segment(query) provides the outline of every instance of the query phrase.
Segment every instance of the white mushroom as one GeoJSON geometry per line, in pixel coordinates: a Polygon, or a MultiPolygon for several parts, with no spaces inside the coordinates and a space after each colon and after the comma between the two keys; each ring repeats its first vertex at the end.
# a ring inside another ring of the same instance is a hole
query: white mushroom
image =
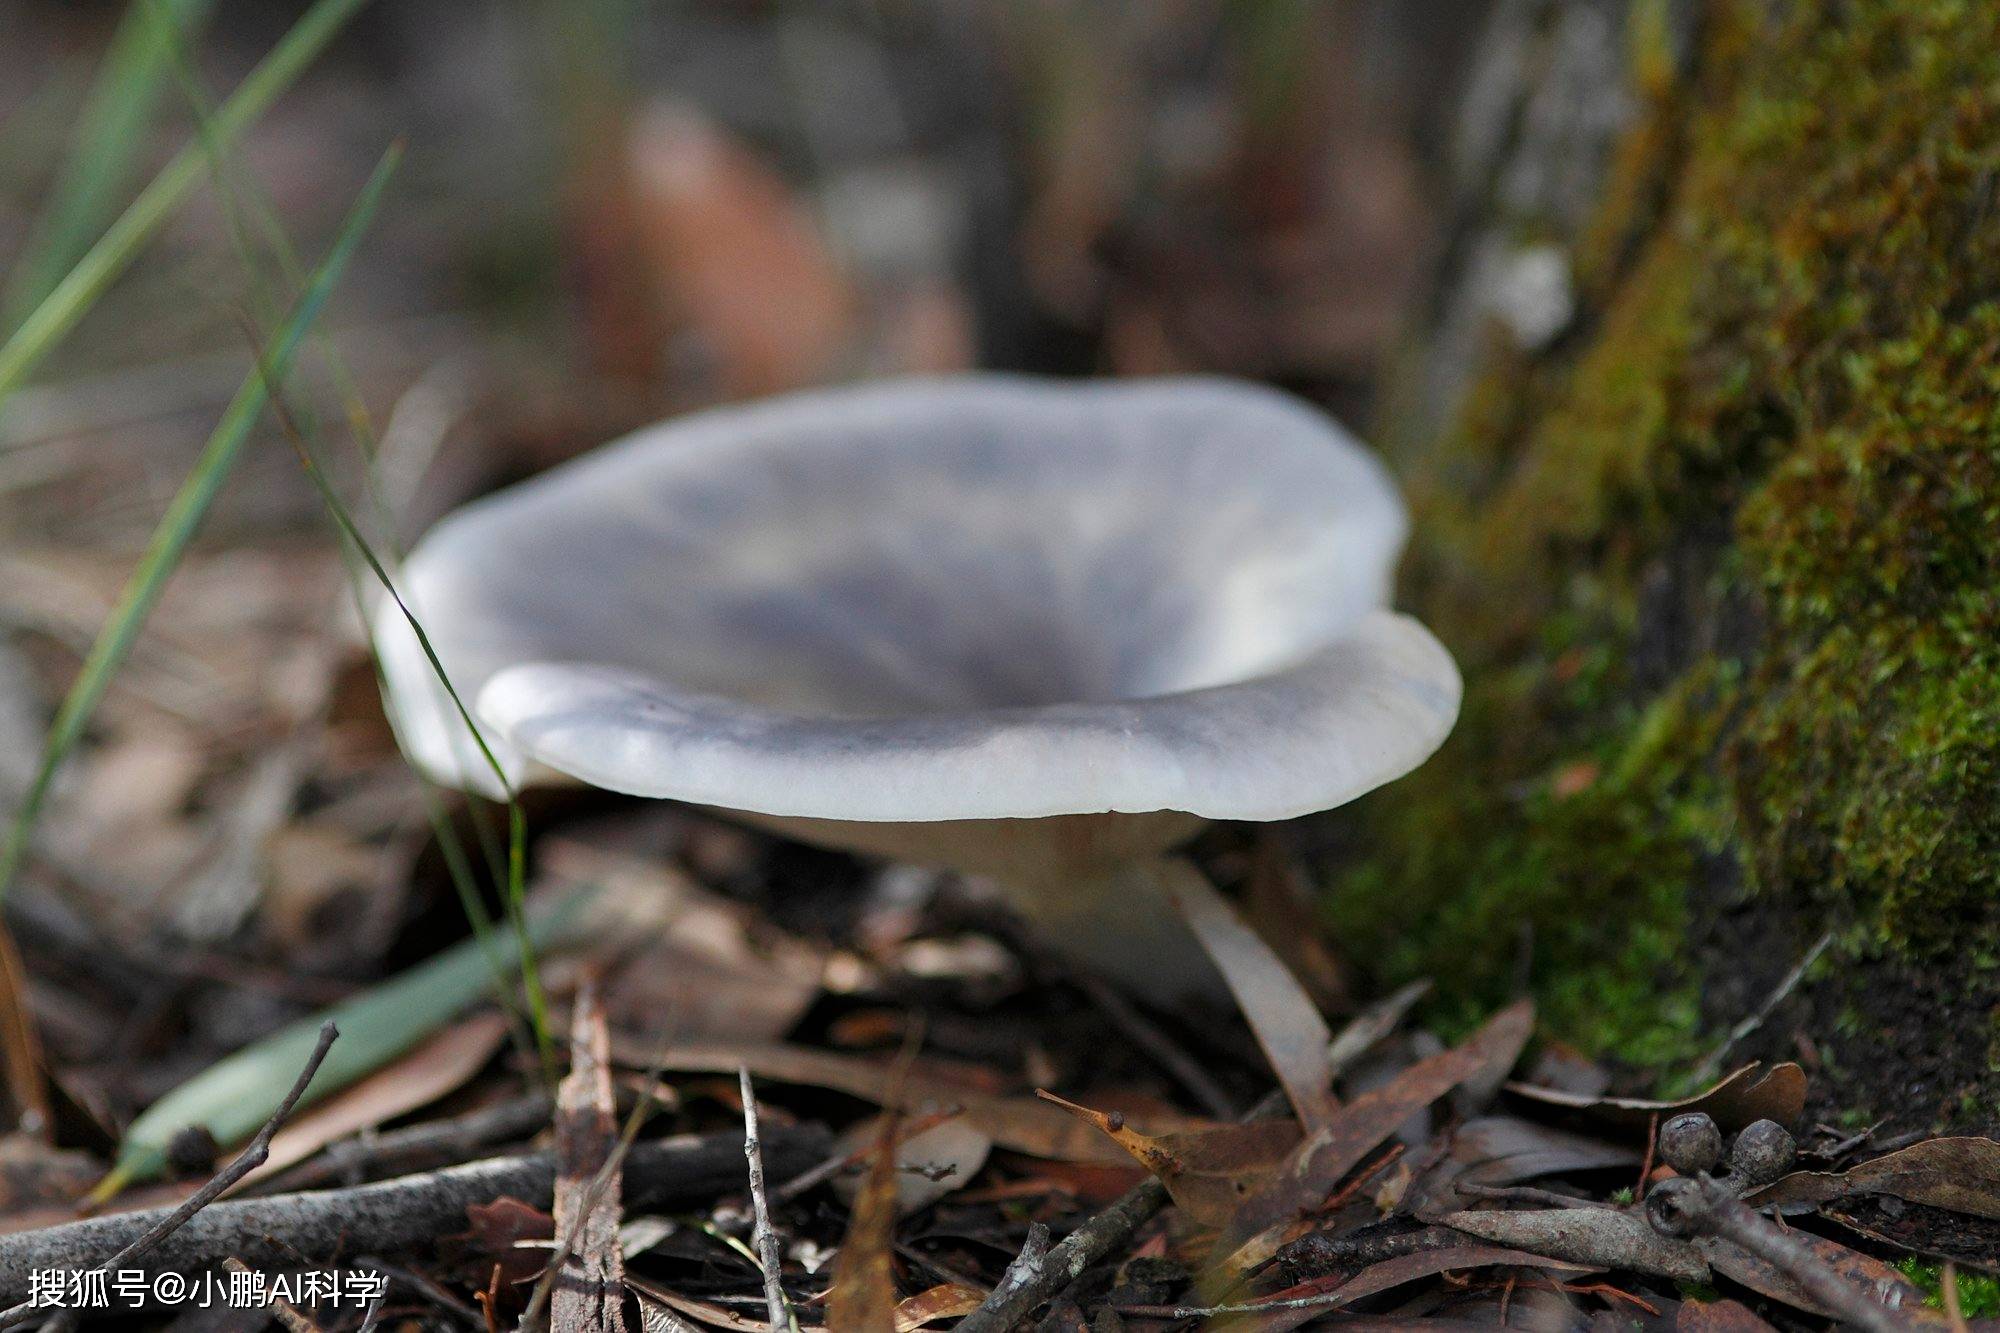
{"type": "MultiPolygon", "coordinates": [[[[1204,819],[1277,820],[1337,806],[1413,769],[1441,743],[1456,715],[1461,684],[1448,654],[1418,622],[1383,608],[1407,523],[1393,485],[1370,455],[1327,418],[1274,391],[1222,380],[1180,379],[1082,385],[972,375],[822,392],[709,412],[650,429],[449,516],[420,543],[403,569],[403,592],[514,783],[560,774],[607,789],[714,806],[819,842],[995,875],[1060,943],[1160,995],[1206,986],[1207,974],[1148,867],[1204,819]]],[[[495,794],[499,787],[393,603],[376,614],[393,718],[409,755],[435,779],[495,794]]]]}

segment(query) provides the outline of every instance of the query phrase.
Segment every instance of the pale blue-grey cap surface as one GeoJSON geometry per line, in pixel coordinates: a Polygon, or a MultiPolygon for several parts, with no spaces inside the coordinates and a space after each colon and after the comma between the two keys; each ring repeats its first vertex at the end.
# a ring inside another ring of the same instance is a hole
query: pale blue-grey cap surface
{"type": "MultiPolygon", "coordinates": [[[[1448,654],[1418,622],[1384,609],[1407,522],[1392,483],[1371,455],[1324,415],[1272,390],[1210,378],[1074,384],[1001,376],[965,376],[837,389],[702,413],[643,431],[447,517],[411,553],[398,584],[513,781],[549,769],[608,789],[770,814],[846,820],[917,821],[1174,809],[1214,818],[1277,819],[1338,805],[1414,768],[1444,739],[1457,713],[1460,681],[1448,654]]],[[[493,793],[498,787],[392,602],[374,615],[398,734],[414,761],[437,780],[493,793]]]]}

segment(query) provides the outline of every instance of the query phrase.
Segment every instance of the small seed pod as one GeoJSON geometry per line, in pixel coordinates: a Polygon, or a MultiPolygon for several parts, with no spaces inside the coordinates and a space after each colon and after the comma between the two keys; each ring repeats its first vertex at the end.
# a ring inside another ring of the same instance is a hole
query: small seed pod
{"type": "Polygon", "coordinates": [[[1700,1231],[1708,1210],[1699,1181],[1683,1176],[1658,1181],[1646,1195],[1645,1210],[1648,1221],[1656,1232],[1669,1238],[1684,1239],[1695,1235],[1700,1231]]]}
{"type": "Polygon", "coordinates": [[[1739,1133],[1732,1147],[1730,1161],[1732,1171],[1746,1186],[1757,1186],[1775,1180],[1792,1166],[1796,1156],[1796,1146],[1792,1135],[1775,1121],[1764,1119],[1752,1123],[1739,1133]]]}
{"type": "Polygon", "coordinates": [[[1688,1112],[1671,1117],[1659,1127],[1657,1143],[1659,1158],[1681,1175],[1692,1175],[1713,1170],[1722,1157],[1723,1145],[1721,1133],[1713,1119],[1704,1112],[1688,1112]]]}
{"type": "Polygon", "coordinates": [[[188,1124],[172,1134],[165,1147],[167,1168],[176,1175],[187,1176],[213,1172],[222,1149],[213,1134],[204,1124],[188,1124]]]}

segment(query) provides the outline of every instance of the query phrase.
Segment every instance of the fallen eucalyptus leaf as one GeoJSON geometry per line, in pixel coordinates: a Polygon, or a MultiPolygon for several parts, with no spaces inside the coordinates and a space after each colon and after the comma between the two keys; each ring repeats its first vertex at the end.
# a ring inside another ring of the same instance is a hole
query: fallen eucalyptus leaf
{"type": "Polygon", "coordinates": [[[1310,996],[1267,943],[1250,928],[1205,877],[1184,862],[1174,862],[1171,883],[1173,903],[1226,982],[1302,1125],[1311,1133],[1322,1129],[1336,1112],[1330,1058],[1333,1036],[1310,996]]]}
{"type": "MultiPolygon", "coordinates": [[[[930,1059],[914,1060],[895,1094],[892,1064],[871,1058],[776,1043],[694,1043],[674,1046],[661,1057],[655,1042],[613,1035],[613,1058],[633,1068],[659,1067],[668,1072],[732,1073],[744,1065],[759,1079],[824,1088],[909,1113],[925,1106],[961,1108],[966,1122],[989,1136],[996,1146],[1052,1160],[1087,1162],[1122,1161],[1122,1155],[1086,1124],[1035,1098],[997,1094],[991,1071],[930,1059]]],[[[1192,1121],[1171,1114],[1149,1114],[1142,1119],[1148,1129],[1162,1132],[1187,1127],[1192,1121]]]]}
{"type": "Polygon", "coordinates": [[[1461,1191],[1458,1186],[1506,1187],[1547,1175],[1626,1168],[1636,1170],[1641,1156],[1631,1148],[1508,1115],[1491,1115],[1470,1120],[1453,1131],[1441,1158],[1420,1177],[1407,1196],[1407,1209],[1424,1218],[1472,1204],[1471,1191],[1461,1191]]]}
{"type": "Polygon", "coordinates": [[[1974,1137],[1946,1137],[1923,1141],[1840,1172],[1799,1172],[1788,1175],[1747,1196],[1745,1201],[1757,1207],[1828,1203],[1856,1195],[1883,1194],[1960,1213],[2000,1220],[2000,1141],[1974,1137]]]}
{"type": "Polygon", "coordinates": [[[945,1283],[899,1302],[894,1314],[894,1333],[909,1333],[937,1320],[962,1317],[969,1314],[983,1302],[985,1294],[975,1288],[957,1283],[945,1283]]]}
{"type": "Polygon", "coordinates": [[[239,1181],[239,1189],[307,1159],[322,1148],[431,1103],[462,1086],[485,1066],[505,1039],[508,1027],[503,1014],[479,1012],[429,1037],[400,1058],[293,1119],[270,1140],[268,1161],[239,1181]]]}
{"type": "Polygon", "coordinates": [[[1707,1113],[1725,1130],[1736,1130],[1762,1118],[1785,1124],[1795,1122],[1803,1110],[1806,1092],[1806,1076],[1798,1064],[1782,1063],[1763,1071],[1759,1063],[1750,1062],[1729,1074],[1708,1090],[1696,1096],[1667,1101],[1635,1098],[1585,1096],[1521,1083],[1507,1083],[1507,1092],[1546,1105],[1575,1111],[1594,1119],[1629,1128],[1646,1129],[1656,1116],[1662,1119],[1684,1112],[1699,1111],[1707,1113]]]}
{"type": "Polygon", "coordinates": [[[1132,1129],[1121,1116],[1092,1110],[1042,1091],[1038,1095],[1097,1127],[1162,1181],[1176,1205],[1205,1226],[1220,1226],[1259,1189],[1299,1143],[1302,1133],[1295,1121],[1269,1120],[1151,1136],[1132,1129]]]}
{"type": "Polygon", "coordinates": [[[1640,1214],[1605,1208],[1556,1208],[1530,1211],[1483,1211],[1450,1213],[1438,1219],[1440,1224],[1483,1240],[1592,1267],[1625,1269],[1687,1282],[1708,1282],[1711,1277],[1709,1264],[1703,1253],[1691,1244],[1663,1236],[1640,1214]]]}
{"type": "Polygon", "coordinates": [[[1224,1265],[1262,1257],[1244,1253],[1250,1242],[1276,1226],[1320,1205],[1345,1176],[1414,1114],[1459,1085],[1515,1064],[1533,1028],[1534,1006],[1525,999],[1499,1012],[1462,1045],[1417,1062],[1385,1083],[1344,1104],[1325,1128],[1303,1141],[1265,1189],[1247,1201],[1230,1219],[1213,1253],[1224,1265]]]}
{"type": "Polygon", "coordinates": [[[834,1261],[832,1281],[826,1300],[826,1317],[831,1327],[858,1333],[886,1333],[894,1327],[896,1306],[892,1245],[898,1210],[896,1132],[897,1115],[884,1117],[865,1178],[853,1206],[844,1240],[834,1261]]]}

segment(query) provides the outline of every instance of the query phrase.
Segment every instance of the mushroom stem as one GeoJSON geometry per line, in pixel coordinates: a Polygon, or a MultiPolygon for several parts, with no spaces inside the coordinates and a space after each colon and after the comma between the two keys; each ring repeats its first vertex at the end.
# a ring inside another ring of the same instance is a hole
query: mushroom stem
{"type": "Polygon", "coordinates": [[[1108,813],[1037,818],[894,823],[826,820],[717,811],[819,846],[956,870],[994,880],[1010,903],[1056,951],[1156,1004],[1169,1005],[1195,997],[1227,999],[1222,978],[1176,910],[1169,890],[1170,864],[1164,853],[1193,835],[1205,821],[1182,812],[1108,813]]]}
{"type": "Polygon", "coordinates": [[[1024,877],[999,877],[997,881],[1011,904],[1043,935],[1055,950],[1145,1000],[1165,1006],[1192,999],[1225,999],[1228,993],[1221,976],[1176,909],[1169,890],[1169,861],[1153,856],[1112,866],[1081,869],[1071,874],[1045,870],[1024,877]]]}

